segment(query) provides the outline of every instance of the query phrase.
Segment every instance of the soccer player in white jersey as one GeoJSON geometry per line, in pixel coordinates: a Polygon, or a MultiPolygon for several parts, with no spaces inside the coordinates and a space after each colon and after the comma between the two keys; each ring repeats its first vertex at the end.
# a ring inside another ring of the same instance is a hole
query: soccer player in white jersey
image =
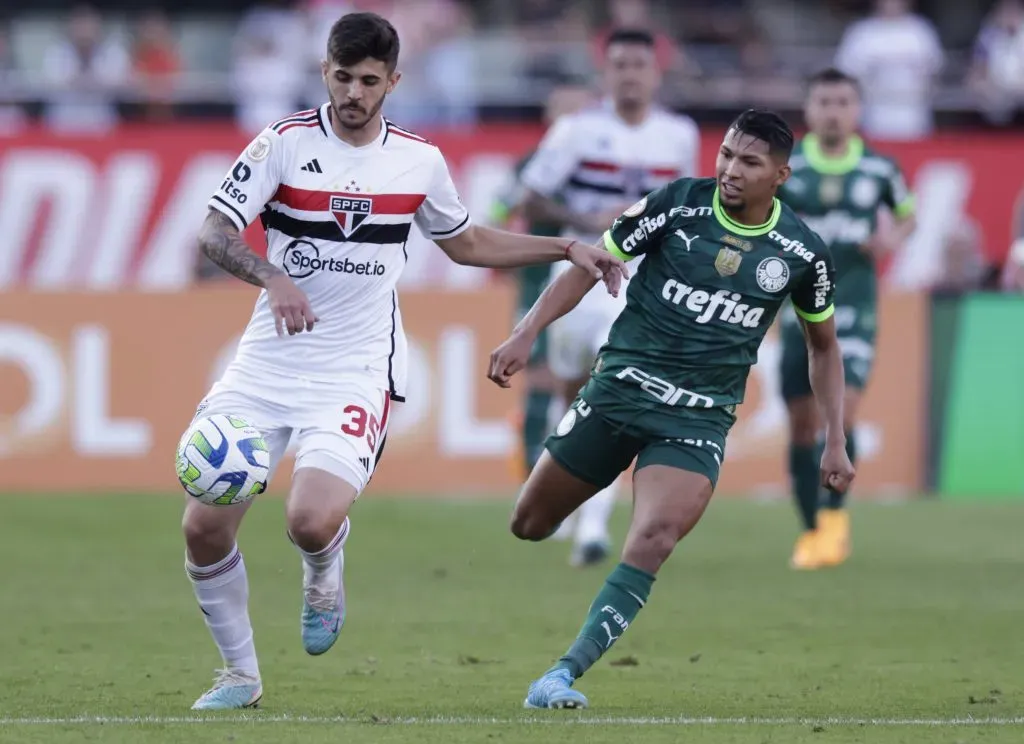
{"type": "MultiPolygon", "coordinates": [[[[654,101],[661,81],[652,34],[643,30],[622,29],[612,33],[606,44],[605,85],[608,96],[600,105],[559,119],[545,136],[532,160],[524,168],[521,179],[529,191],[524,210],[530,220],[563,226],[562,235],[590,244],[627,208],[647,194],[677,178],[696,176],[699,153],[699,131],[692,119],[657,108],[654,101]]],[[[625,304],[625,292],[614,298],[596,288],[574,309],[548,327],[549,368],[561,384],[564,403],[572,401],[585,381],[611,326],[625,304]]],[[[610,548],[608,521],[617,496],[615,483],[589,500],[564,523],[555,537],[573,537],[572,564],[578,566],[597,564],[607,556],[610,548]]],[[[552,268],[552,280],[563,271],[557,265],[552,268]]]]}
{"type": "MultiPolygon", "coordinates": [[[[323,654],[333,645],[345,620],[342,549],[349,533],[349,510],[371,477],[384,446],[391,402],[404,400],[406,343],[395,288],[406,260],[406,241],[413,221],[457,263],[485,267],[508,268],[567,260],[604,279],[612,294],[626,275],[625,266],[602,249],[560,238],[527,237],[473,225],[458,196],[442,154],[430,143],[382,118],[382,105],[401,77],[396,69],[400,41],[390,22],[373,13],[356,13],[343,16],[331,29],[323,71],[330,102],[270,124],[239,157],[212,198],[200,235],[201,249],[211,260],[241,280],[263,288],[233,360],[200,404],[196,416],[230,412],[245,417],[261,430],[269,446],[272,470],[280,460],[294,432],[297,445],[295,468],[286,504],[287,533],[301,555],[303,568],[302,642],[309,655],[323,654]],[[251,252],[239,233],[259,215],[268,236],[267,260],[251,252]]],[[[255,706],[263,691],[247,606],[248,581],[235,536],[249,504],[214,507],[189,499],[183,519],[187,574],[224,663],[212,688],[195,702],[193,709],[229,709],[255,706]]]]}

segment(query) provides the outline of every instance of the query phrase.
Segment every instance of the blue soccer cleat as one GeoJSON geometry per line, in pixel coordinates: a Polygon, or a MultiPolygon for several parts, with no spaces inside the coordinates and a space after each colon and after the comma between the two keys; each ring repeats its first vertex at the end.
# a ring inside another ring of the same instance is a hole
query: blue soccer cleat
{"type": "Polygon", "coordinates": [[[258,707],[263,693],[262,684],[259,678],[238,671],[227,669],[218,670],[213,687],[196,700],[192,707],[193,710],[232,710],[258,707]]]}
{"type": "Polygon", "coordinates": [[[571,689],[574,680],[566,669],[556,668],[546,673],[540,678],[531,684],[526,698],[524,702],[524,707],[534,709],[583,709],[588,707],[588,700],[581,692],[571,689]]]}
{"type": "Polygon", "coordinates": [[[344,624],[346,606],[343,580],[344,562],[344,544],[348,536],[347,528],[338,554],[336,574],[328,577],[326,581],[317,582],[312,577],[308,567],[304,567],[304,583],[303,587],[304,599],[301,615],[301,636],[304,649],[310,655],[321,655],[330,649],[335,643],[344,624]]]}

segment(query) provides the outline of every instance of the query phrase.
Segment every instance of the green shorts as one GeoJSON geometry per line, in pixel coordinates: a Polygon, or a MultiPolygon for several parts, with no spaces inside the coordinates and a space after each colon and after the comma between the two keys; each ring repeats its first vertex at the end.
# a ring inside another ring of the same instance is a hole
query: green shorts
{"type": "Polygon", "coordinates": [[[553,458],[572,475],[601,489],[609,485],[636,460],[636,470],[651,465],[662,465],[705,475],[715,487],[718,480],[729,427],[718,420],[693,419],[680,417],[674,436],[645,431],[637,424],[626,426],[612,421],[579,396],[546,441],[545,446],[553,458]]]}
{"type": "MultiPolygon", "coordinates": [[[[837,306],[835,313],[837,333],[843,358],[845,384],[848,388],[863,390],[867,386],[874,363],[876,329],[875,312],[873,306],[837,306]]],[[[787,401],[812,395],[809,373],[809,358],[805,339],[794,314],[790,310],[782,318],[781,333],[782,351],[780,367],[781,396],[787,401]]]]}

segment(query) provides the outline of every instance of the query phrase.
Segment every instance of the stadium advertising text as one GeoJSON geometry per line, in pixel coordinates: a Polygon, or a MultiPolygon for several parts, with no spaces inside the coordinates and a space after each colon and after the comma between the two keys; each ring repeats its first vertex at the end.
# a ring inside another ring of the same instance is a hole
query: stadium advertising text
{"type": "MultiPolygon", "coordinates": [[[[0,298],[0,482],[14,491],[125,491],[176,492],[173,449],[203,395],[229,359],[255,299],[255,290],[233,283],[181,293],[103,293],[83,294],[4,292],[0,298]]],[[[406,291],[401,300],[410,346],[408,402],[395,406],[384,459],[370,486],[371,494],[508,495],[520,484],[508,462],[517,440],[512,418],[523,383],[518,377],[511,391],[499,390],[484,378],[488,353],[506,336],[513,311],[513,292],[509,286],[467,291],[406,291]]],[[[863,405],[858,498],[920,489],[925,390],[907,390],[904,380],[925,378],[927,322],[925,298],[916,295],[887,295],[882,300],[878,368],[863,405]]],[[[785,491],[785,408],[777,393],[779,344],[774,326],[762,347],[729,441],[719,492],[722,496],[766,490],[777,494],[785,491]]],[[[633,369],[630,381],[678,406],[692,403],[693,396],[633,369]]],[[[285,462],[268,496],[279,496],[291,465],[285,462]]]]}

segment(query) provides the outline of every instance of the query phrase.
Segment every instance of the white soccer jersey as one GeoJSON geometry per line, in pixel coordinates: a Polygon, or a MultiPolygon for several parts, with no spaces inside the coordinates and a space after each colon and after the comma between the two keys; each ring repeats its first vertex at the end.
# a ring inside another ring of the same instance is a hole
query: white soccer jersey
{"type": "Polygon", "coordinates": [[[208,204],[229,217],[241,231],[259,215],[267,234],[268,261],[284,270],[305,293],[320,320],[312,332],[278,337],[265,290],[261,293],[225,378],[242,385],[270,377],[331,384],[348,374],[376,378],[395,400],[405,400],[407,346],[395,288],[407,260],[406,243],[414,220],[426,236],[441,239],[457,236],[471,224],[468,212],[461,202],[440,150],[424,139],[385,121],[379,136],[367,146],[355,147],[337,138],[330,125],[328,103],[317,109],[300,112],[266,127],[241,154],[208,204]]]}
{"type": "MultiPolygon", "coordinates": [[[[699,152],[699,130],[692,119],[659,109],[654,109],[643,123],[633,126],[619,118],[611,101],[558,119],[543,138],[537,152],[523,170],[521,180],[526,187],[545,197],[561,197],[571,210],[581,213],[598,213],[630,205],[649,193],[680,177],[697,176],[699,152]]],[[[582,235],[566,228],[563,235],[594,244],[601,234],[582,235]]]]}

